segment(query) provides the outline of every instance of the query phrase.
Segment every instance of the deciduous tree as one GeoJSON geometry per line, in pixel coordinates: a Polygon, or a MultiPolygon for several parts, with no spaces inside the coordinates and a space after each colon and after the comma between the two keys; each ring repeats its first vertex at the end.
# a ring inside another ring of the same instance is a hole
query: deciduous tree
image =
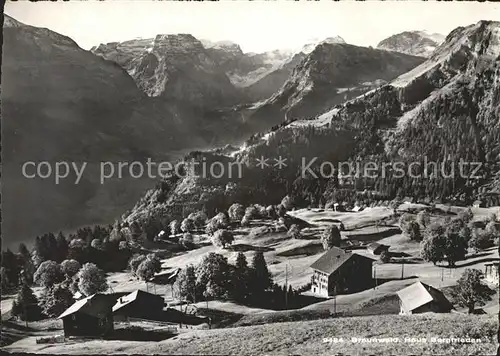
{"type": "Polygon", "coordinates": [[[228,214],[230,219],[234,221],[239,221],[243,218],[245,214],[245,210],[242,204],[237,203],[233,203],[228,210],[228,214]]]}
{"type": "Polygon", "coordinates": [[[107,290],[108,286],[104,272],[98,268],[95,264],[91,263],[85,263],[77,274],[79,282],[78,285],[79,291],[86,296],[92,295],[96,293],[103,292],[107,290]]]}
{"type": "Polygon", "coordinates": [[[325,251],[330,249],[335,246],[336,247],[340,247],[341,241],[341,235],[339,230],[337,226],[336,225],[333,225],[326,227],[321,236],[321,241],[323,245],[323,247],[325,251]]]}
{"type": "Polygon", "coordinates": [[[491,299],[491,295],[495,293],[495,292],[481,282],[482,271],[475,269],[466,269],[457,282],[457,285],[452,290],[452,294],[453,298],[460,306],[468,308],[468,313],[473,313],[476,305],[481,306],[491,299]]]}
{"type": "Polygon", "coordinates": [[[224,248],[225,249],[227,245],[229,245],[233,243],[234,239],[233,233],[231,231],[224,229],[220,229],[216,231],[212,237],[212,242],[215,246],[224,248]]]}
{"type": "Polygon", "coordinates": [[[76,275],[80,269],[81,267],[80,263],[78,261],[70,259],[71,260],[66,260],[62,261],[61,266],[61,270],[63,274],[70,278],[76,275]]]}
{"type": "Polygon", "coordinates": [[[61,270],[61,266],[57,263],[53,261],[43,261],[40,265],[34,275],[34,282],[40,286],[46,288],[50,288],[55,284],[61,282],[63,279],[63,274],[61,270]]]}

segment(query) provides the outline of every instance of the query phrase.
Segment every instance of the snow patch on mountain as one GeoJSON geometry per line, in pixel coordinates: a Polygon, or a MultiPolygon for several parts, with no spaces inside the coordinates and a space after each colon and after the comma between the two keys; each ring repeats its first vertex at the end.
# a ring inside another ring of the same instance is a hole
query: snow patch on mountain
{"type": "Polygon", "coordinates": [[[342,44],[346,43],[344,39],[342,37],[338,36],[333,36],[335,37],[329,37],[325,39],[321,39],[315,38],[310,40],[310,42],[302,47],[299,51],[305,53],[305,54],[309,54],[318,46],[322,44],[342,44]]]}

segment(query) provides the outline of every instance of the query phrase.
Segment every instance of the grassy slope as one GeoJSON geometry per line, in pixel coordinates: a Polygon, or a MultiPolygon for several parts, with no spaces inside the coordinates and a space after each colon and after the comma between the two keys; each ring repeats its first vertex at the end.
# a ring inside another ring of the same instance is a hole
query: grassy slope
{"type": "MultiPolygon", "coordinates": [[[[374,228],[375,223],[390,216],[394,210],[383,207],[375,207],[358,213],[346,212],[322,211],[318,209],[301,209],[289,213],[314,225],[318,228],[307,229],[313,233],[305,240],[294,240],[287,237],[285,233],[270,233],[259,236],[257,232],[270,222],[260,221],[253,221],[254,226],[237,230],[235,235],[234,250],[222,250],[208,244],[186,253],[182,253],[162,261],[164,268],[183,267],[189,264],[197,265],[206,253],[213,252],[220,253],[227,257],[230,263],[234,263],[237,254],[236,250],[242,250],[250,262],[255,249],[266,248],[265,257],[275,282],[283,284],[285,280],[285,273],[288,273],[288,283],[295,287],[308,283],[312,272],[309,267],[323,252],[319,244],[319,233],[329,220],[341,220],[348,229],[354,226],[361,227],[352,231],[343,232],[344,238],[350,238],[358,234],[374,234],[374,239],[391,246],[391,251],[404,252],[410,255],[409,259],[419,257],[420,244],[409,240],[400,234],[384,237],[384,227],[374,228]],[[308,254],[302,253],[305,248],[308,254]]],[[[494,247],[476,256],[472,254],[466,261],[458,261],[456,269],[450,269],[424,262],[404,264],[404,280],[400,280],[402,267],[400,263],[375,264],[377,279],[393,280],[359,293],[337,296],[337,311],[353,310],[373,299],[391,295],[419,279],[438,288],[444,288],[455,284],[465,268],[477,268],[484,271],[484,263],[498,258],[498,251],[494,247]]],[[[108,278],[114,291],[131,291],[146,288],[145,283],[132,278],[127,272],[112,275],[108,278]]],[[[220,302],[214,301],[209,303],[209,308],[240,314],[253,314],[272,313],[273,311],[242,306],[232,302],[220,302]]],[[[331,299],[301,308],[305,310],[325,310],[334,308],[331,299]]],[[[170,287],[157,286],[156,294],[162,294],[169,300],[171,295],[170,287]]],[[[477,214],[484,217],[488,216],[489,209],[475,209],[477,214]]],[[[488,304],[488,312],[498,312],[498,306],[488,304]]],[[[356,250],[357,253],[373,257],[365,250],[356,250]]],[[[198,303],[198,307],[206,307],[206,303],[198,303]]],[[[433,216],[433,219],[442,219],[442,216],[433,216]]]]}
{"type": "Polygon", "coordinates": [[[352,355],[382,355],[439,354],[454,355],[475,354],[488,355],[496,353],[497,346],[495,336],[497,329],[496,316],[468,316],[460,314],[448,314],[442,315],[424,314],[412,316],[393,316],[355,317],[288,323],[282,323],[227,329],[199,330],[183,333],[172,339],[156,342],[104,341],[100,340],[80,342],[70,342],[63,345],[36,345],[33,338],[21,340],[4,349],[9,352],[24,351],[57,354],[111,354],[115,353],[138,354],[212,354],[253,355],[257,354],[280,355],[296,354],[303,355],[347,354],[352,355]],[[481,344],[443,344],[427,342],[411,343],[403,341],[405,337],[419,338],[444,337],[465,337],[482,338],[481,344]],[[381,338],[401,338],[400,343],[352,343],[352,337],[381,338]],[[324,342],[324,338],[343,338],[344,342],[335,344],[324,342]]]}

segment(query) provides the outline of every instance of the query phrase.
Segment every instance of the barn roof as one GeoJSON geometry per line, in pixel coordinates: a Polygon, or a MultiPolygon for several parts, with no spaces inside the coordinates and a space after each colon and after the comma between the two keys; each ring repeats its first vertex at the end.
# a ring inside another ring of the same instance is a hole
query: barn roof
{"type": "Polygon", "coordinates": [[[110,299],[108,295],[100,294],[95,294],[88,297],[78,300],[59,316],[58,319],[61,319],[67,316],[77,313],[77,312],[97,317],[103,316],[109,312],[111,308],[110,299]]]}
{"type": "Polygon", "coordinates": [[[355,256],[358,258],[362,258],[370,261],[374,261],[367,257],[357,254],[350,252],[352,251],[346,252],[338,247],[333,247],[325,253],[309,267],[313,269],[330,275],[338,269],[346,262],[355,256]]]}
{"type": "Polygon", "coordinates": [[[448,307],[452,307],[451,303],[447,299],[442,292],[433,287],[423,283],[419,281],[397,292],[396,293],[400,299],[403,305],[404,309],[409,311],[414,310],[432,301],[438,302],[443,306],[448,307]]]}
{"type": "Polygon", "coordinates": [[[113,313],[114,312],[126,306],[143,297],[149,298],[153,298],[162,299],[163,301],[163,297],[153,294],[145,292],[141,290],[137,290],[129,294],[119,298],[116,303],[112,308],[113,313]]]}

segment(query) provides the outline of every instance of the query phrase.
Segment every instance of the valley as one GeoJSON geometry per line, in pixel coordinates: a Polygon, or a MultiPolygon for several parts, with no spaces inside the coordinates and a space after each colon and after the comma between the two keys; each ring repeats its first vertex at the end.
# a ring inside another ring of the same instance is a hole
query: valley
{"type": "Polygon", "coordinates": [[[247,50],[254,41],[220,40],[206,32],[158,32],[158,28],[186,28],[172,22],[165,27],[151,21],[151,30],[142,37],[115,33],[83,49],[81,39],[25,23],[5,14],[3,28],[2,89],[3,142],[1,295],[2,323],[2,352],[53,354],[353,354],[494,354],[498,349],[500,200],[500,21],[480,20],[452,26],[443,36],[444,23],[425,31],[398,24],[390,34],[381,26],[379,39],[371,44],[352,42],[358,29],[324,36],[260,51],[247,50]],[[165,162],[161,176],[144,174],[150,162],[165,162]],[[34,176],[22,171],[28,161],[34,176]],[[462,172],[463,163],[478,169],[462,172]],[[132,165],[143,170],[136,177],[132,165]]]}

